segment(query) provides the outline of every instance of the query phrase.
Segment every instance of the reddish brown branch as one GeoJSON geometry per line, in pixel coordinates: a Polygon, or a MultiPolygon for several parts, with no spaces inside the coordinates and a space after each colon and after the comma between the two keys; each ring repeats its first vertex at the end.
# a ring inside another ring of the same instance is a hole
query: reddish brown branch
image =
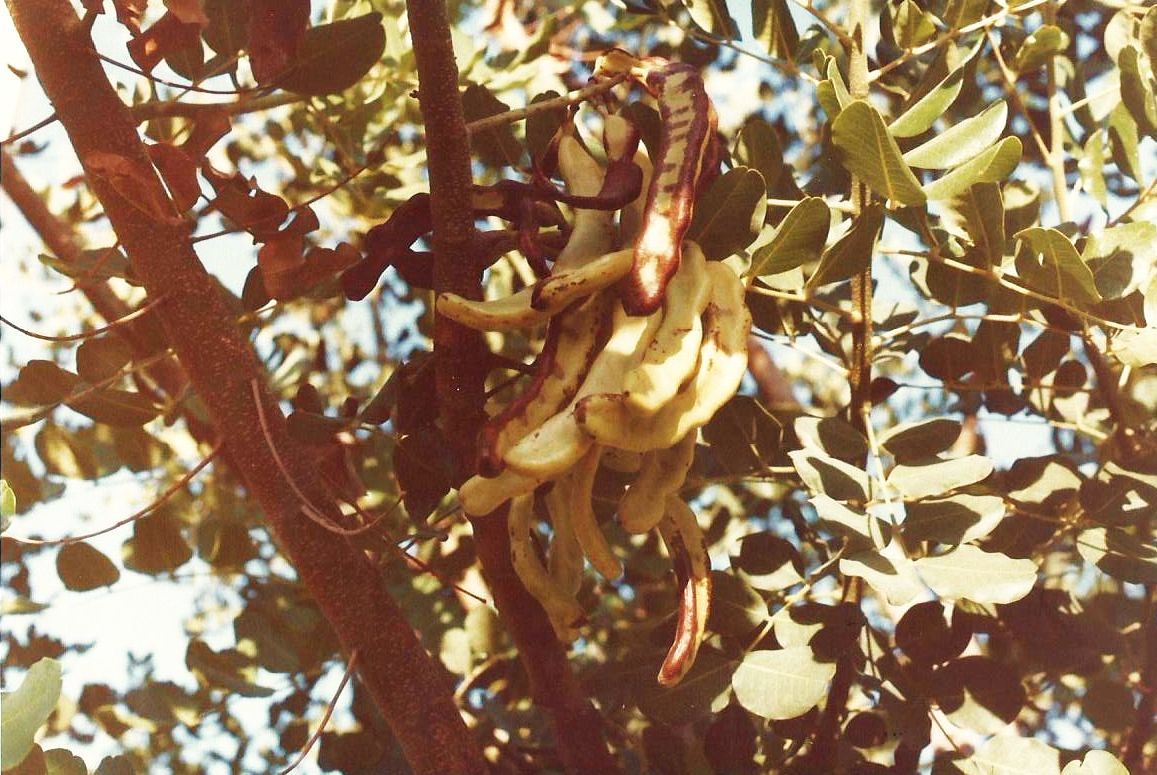
{"type": "Polygon", "coordinates": [[[262,387],[260,399],[270,420],[268,437],[291,467],[290,473],[312,502],[334,507],[305,451],[289,438],[276,401],[264,386],[262,371],[254,352],[237,327],[222,290],[204,270],[192,248],[186,223],[159,215],[152,204],[169,200],[136,132],[134,120],[109,83],[84,28],[67,0],[9,0],[9,9],[45,91],[57,111],[94,191],[150,298],[165,297],[156,314],[245,483],[258,500],[276,537],[348,652],[363,655],[358,672],[386,718],[415,772],[482,772],[483,760],[456,707],[445,674],[422,648],[398,606],[387,593],[379,572],[356,547],[307,520],[271,455],[248,384],[256,378],[262,387]]]}
{"type": "MultiPolygon", "coordinates": [[[[470,199],[471,174],[468,135],[458,88],[458,75],[444,3],[409,0],[407,5],[419,78],[419,100],[425,122],[432,203],[435,292],[451,291],[472,298],[480,298],[480,262],[472,260],[476,242],[470,199]]],[[[530,677],[533,699],[552,716],[561,756],[568,769],[575,772],[612,772],[618,770],[605,744],[601,719],[570,669],[565,649],[557,640],[543,609],[524,587],[512,568],[504,507],[493,514],[472,519],[479,560],[498,607],[530,677]]],[[[484,381],[491,357],[480,335],[440,316],[435,322],[435,360],[440,416],[462,477],[472,473],[477,432],[484,419],[484,381]]]]}

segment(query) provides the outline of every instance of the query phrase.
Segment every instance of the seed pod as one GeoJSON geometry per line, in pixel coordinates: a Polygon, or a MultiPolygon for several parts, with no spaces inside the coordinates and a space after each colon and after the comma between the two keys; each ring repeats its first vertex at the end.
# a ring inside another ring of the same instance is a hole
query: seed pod
{"type": "Polygon", "coordinates": [[[625,492],[618,506],[619,522],[628,533],[643,534],[654,528],[660,521],[665,511],[667,498],[678,493],[684,482],[693,462],[697,433],[691,432],[671,448],[651,451],[643,455],[642,465],[636,478],[625,492]]]}
{"type": "Polygon", "coordinates": [[[585,617],[585,613],[574,597],[558,587],[540,560],[532,540],[534,496],[526,493],[513,499],[510,506],[508,521],[512,565],[527,590],[544,608],[559,640],[570,642],[577,638],[579,625],[585,617]]]}
{"type": "Polygon", "coordinates": [[[666,510],[659,524],[660,534],[670,553],[680,588],[679,604],[675,637],[658,673],[658,682],[667,688],[676,684],[691,670],[703,638],[710,613],[712,587],[706,541],[693,510],[678,497],[672,496],[666,500],[666,510]]]}
{"type": "Polygon", "coordinates": [[[661,305],[667,284],[679,266],[683,238],[690,224],[705,156],[715,132],[717,119],[697,68],[690,65],[675,63],[648,71],[644,84],[658,97],[661,127],[660,147],[654,162],[655,171],[650,185],[642,229],[636,244],[634,264],[623,285],[622,300],[630,315],[652,314],[661,305]]]}

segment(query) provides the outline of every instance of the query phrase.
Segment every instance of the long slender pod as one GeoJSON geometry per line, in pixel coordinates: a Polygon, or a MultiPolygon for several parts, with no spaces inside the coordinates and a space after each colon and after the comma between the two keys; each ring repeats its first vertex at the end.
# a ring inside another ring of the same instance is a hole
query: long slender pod
{"type": "Polygon", "coordinates": [[[601,447],[593,445],[568,474],[572,525],[579,544],[594,568],[607,580],[613,580],[622,576],[622,565],[603,533],[593,509],[593,487],[602,451],[601,447]]]}
{"type": "Polygon", "coordinates": [[[634,534],[646,533],[658,524],[664,513],[668,496],[676,494],[682,486],[693,462],[697,433],[692,431],[672,447],[645,453],[638,475],[621,498],[618,508],[619,522],[627,532],[634,534]]]}
{"type": "Polygon", "coordinates": [[[512,565],[527,590],[543,606],[559,639],[569,642],[578,637],[578,626],[585,617],[585,613],[573,596],[568,594],[556,584],[539,558],[531,539],[534,511],[534,494],[525,494],[512,499],[509,511],[508,527],[510,539],[512,565]]]}
{"type": "Polygon", "coordinates": [[[677,684],[692,668],[704,636],[711,606],[712,587],[709,558],[704,535],[693,510],[680,498],[672,496],[667,499],[665,513],[659,524],[660,533],[672,558],[680,589],[675,637],[658,673],[658,683],[668,687],[677,684]]]}
{"type": "Polygon", "coordinates": [[[574,529],[570,491],[570,477],[559,477],[544,498],[551,522],[553,533],[548,550],[548,570],[558,587],[570,595],[576,595],[581,587],[585,562],[583,550],[574,529]]]}

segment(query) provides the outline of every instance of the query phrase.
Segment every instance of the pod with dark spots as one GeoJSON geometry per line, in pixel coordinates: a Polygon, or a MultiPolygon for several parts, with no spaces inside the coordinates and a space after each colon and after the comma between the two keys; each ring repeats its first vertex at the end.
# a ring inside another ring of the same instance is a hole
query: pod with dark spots
{"type": "Polygon", "coordinates": [[[660,147],[654,163],[654,172],[648,192],[643,224],[636,245],[632,269],[623,282],[621,294],[625,310],[631,315],[649,315],[662,305],[667,284],[679,266],[683,238],[691,222],[705,159],[715,136],[717,119],[698,70],[689,65],[675,63],[647,72],[644,84],[658,98],[661,127],[660,147]]]}
{"type": "Polygon", "coordinates": [[[680,590],[675,636],[658,674],[658,683],[667,687],[677,684],[692,668],[705,632],[710,613],[712,589],[710,566],[705,537],[692,509],[676,495],[667,498],[665,511],[658,525],[660,534],[671,556],[680,590]]]}
{"type": "Polygon", "coordinates": [[[504,467],[503,456],[510,447],[569,403],[580,387],[605,335],[610,309],[610,298],[600,294],[573,306],[551,320],[543,348],[535,361],[533,378],[525,391],[502,411],[483,426],[479,436],[478,472],[483,476],[496,477],[504,467]]]}

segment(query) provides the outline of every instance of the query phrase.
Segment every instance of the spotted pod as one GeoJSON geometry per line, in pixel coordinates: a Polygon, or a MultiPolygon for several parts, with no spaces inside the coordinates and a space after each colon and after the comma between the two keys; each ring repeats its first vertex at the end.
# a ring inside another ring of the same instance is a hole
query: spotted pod
{"type": "Polygon", "coordinates": [[[661,133],[659,150],[654,161],[654,172],[648,191],[642,228],[636,243],[633,266],[623,282],[621,294],[624,306],[631,315],[649,315],[662,305],[667,284],[680,264],[683,238],[691,222],[700,179],[716,130],[717,118],[698,69],[688,64],[672,63],[647,71],[644,84],[658,98],[661,133]]]}
{"type": "Polygon", "coordinates": [[[497,476],[504,466],[503,457],[510,447],[567,405],[578,391],[604,340],[612,302],[605,294],[597,294],[561,312],[550,320],[543,348],[535,360],[533,377],[525,390],[501,412],[486,422],[479,435],[478,472],[484,476],[497,476]]]}
{"type": "Polygon", "coordinates": [[[679,683],[692,667],[703,639],[711,609],[712,589],[709,558],[704,535],[693,510],[677,496],[667,498],[665,512],[658,526],[662,538],[671,556],[680,589],[675,636],[658,674],[658,684],[669,687],[679,683]]]}

